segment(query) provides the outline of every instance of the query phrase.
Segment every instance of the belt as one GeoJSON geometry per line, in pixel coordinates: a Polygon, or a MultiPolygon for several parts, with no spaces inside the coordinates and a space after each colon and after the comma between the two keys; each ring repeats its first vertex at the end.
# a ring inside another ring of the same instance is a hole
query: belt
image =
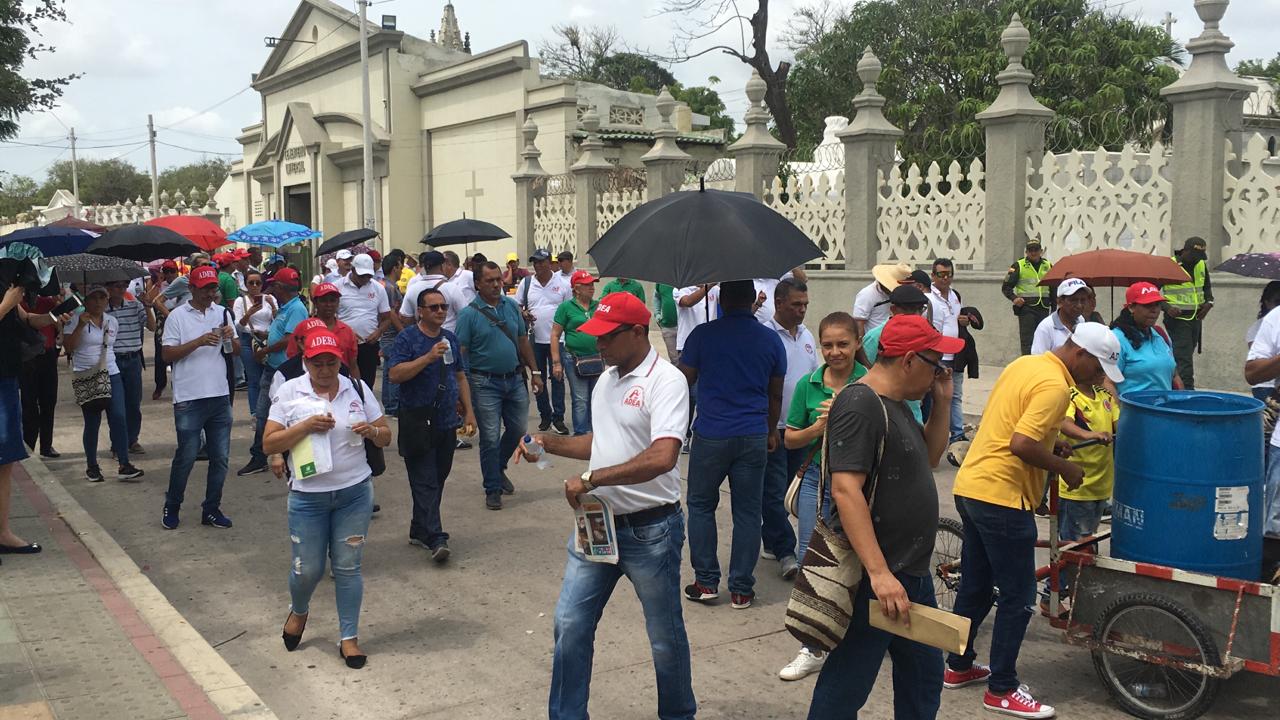
{"type": "Polygon", "coordinates": [[[142,354],[142,350],[141,349],[133,351],[118,352],[114,353],[117,357],[128,357],[142,354]]]}
{"type": "Polygon", "coordinates": [[[643,526],[653,524],[680,511],[680,503],[670,503],[660,506],[625,514],[615,515],[614,519],[616,527],[626,527],[643,526]]]}
{"type": "Polygon", "coordinates": [[[519,373],[517,370],[505,373],[496,373],[488,372],[476,369],[471,369],[470,374],[488,378],[499,379],[507,379],[516,377],[519,373]]]}

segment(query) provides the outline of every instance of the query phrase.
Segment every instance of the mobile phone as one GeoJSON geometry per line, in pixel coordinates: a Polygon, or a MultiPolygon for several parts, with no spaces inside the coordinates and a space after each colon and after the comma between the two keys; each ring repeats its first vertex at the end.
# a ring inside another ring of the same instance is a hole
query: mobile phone
{"type": "Polygon", "coordinates": [[[70,312],[78,308],[82,305],[81,301],[73,295],[72,295],[51,310],[50,314],[57,317],[70,312]]]}

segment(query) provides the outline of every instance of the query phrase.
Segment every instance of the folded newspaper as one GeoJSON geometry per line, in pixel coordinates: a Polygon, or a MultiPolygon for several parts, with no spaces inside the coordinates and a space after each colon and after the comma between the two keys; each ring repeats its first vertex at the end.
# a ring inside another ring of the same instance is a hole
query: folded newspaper
{"type": "MultiPolygon", "coordinates": [[[[320,434],[312,433],[303,437],[289,452],[289,472],[292,479],[303,480],[322,473],[329,472],[332,468],[332,457],[328,433],[320,434]]],[[[292,425],[313,415],[324,414],[330,410],[324,402],[302,398],[294,401],[286,408],[287,424],[292,425]]]]}
{"type": "Polygon", "coordinates": [[[619,559],[613,511],[605,498],[590,494],[585,494],[578,497],[580,505],[575,511],[576,530],[575,534],[577,550],[589,561],[616,564],[619,559]]]}

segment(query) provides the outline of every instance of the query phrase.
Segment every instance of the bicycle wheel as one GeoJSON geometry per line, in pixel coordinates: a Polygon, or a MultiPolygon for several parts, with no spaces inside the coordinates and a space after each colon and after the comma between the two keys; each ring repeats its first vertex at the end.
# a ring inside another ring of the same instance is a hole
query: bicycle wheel
{"type": "Polygon", "coordinates": [[[954,605],[955,595],[960,583],[960,559],[963,542],[963,526],[961,522],[952,518],[940,517],[936,533],[932,561],[934,589],[938,608],[950,611],[954,605]]]}
{"type": "Polygon", "coordinates": [[[1100,647],[1092,651],[1093,664],[1109,693],[1126,712],[1149,720],[1191,720],[1205,713],[1215,700],[1221,681],[1188,668],[1195,667],[1218,668],[1221,662],[1216,646],[1201,622],[1180,604],[1163,596],[1149,593],[1138,593],[1120,597],[1103,611],[1094,630],[1094,639],[1100,647]],[[1138,654],[1145,659],[1134,658],[1131,654],[1138,654]]]}

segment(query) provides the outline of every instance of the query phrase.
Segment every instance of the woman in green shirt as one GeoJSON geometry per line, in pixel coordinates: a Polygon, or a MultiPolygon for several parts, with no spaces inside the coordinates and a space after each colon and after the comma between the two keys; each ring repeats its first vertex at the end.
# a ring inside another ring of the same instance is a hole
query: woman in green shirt
{"type": "Polygon", "coordinates": [[[591,396],[600,371],[589,374],[579,372],[578,363],[586,359],[602,369],[594,337],[577,329],[590,318],[597,304],[593,298],[596,279],[585,270],[577,270],[569,277],[573,296],[558,306],[553,319],[550,343],[553,377],[557,380],[567,379],[571,390],[572,418],[574,436],[591,432],[591,396]]]}
{"type": "MultiPolygon", "coordinates": [[[[797,557],[803,561],[817,518],[817,499],[821,460],[820,447],[826,427],[828,410],[836,395],[847,385],[866,375],[867,369],[854,360],[861,344],[853,317],[845,312],[834,312],[824,318],[819,325],[819,341],[824,363],[798,381],[788,411],[784,444],[787,449],[806,449],[812,452],[797,499],[799,548],[797,557]]],[[[826,655],[817,648],[803,647],[796,658],[779,672],[782,680],[798,680],[822,668],[826,655]]],[[[831,503],[831,490],[829,484],[825,489],[823,504],[824,514],[831,503]]]]}

